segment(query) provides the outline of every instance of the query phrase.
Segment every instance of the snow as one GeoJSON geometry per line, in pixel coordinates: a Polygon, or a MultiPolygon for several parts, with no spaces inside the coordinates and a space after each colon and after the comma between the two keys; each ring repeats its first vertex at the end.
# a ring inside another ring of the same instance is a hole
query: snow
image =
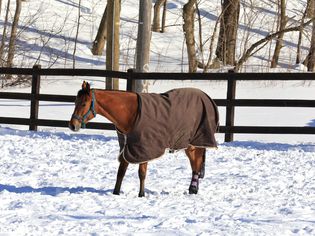
{"type": "MultiPolygon", "coordinates": [[[[188,195],[191,173],[189,162],[183,151],[165,155],[161,158],[149,163],[144,198],[138,198],[139,185],[137,165],[130,165],[123,182],[121,196],[112,195],[119,163],[117,159],[119,149],[116,134],[112,131],[83,130],[79,133],[72,133],[68,129],[40,127],[38,132],[30,132],[26,126],[0,124],[0,235],[197,235],[315,235],[315,135],[273,135],[235,134],[235,142],[223,143],[223,134],[216,134],[219,144],[218,149],[207,149],[206,174],[200,183],[199,194],[188,195]]],[[[77,1],[51,0],[45,1],[23,1],[22,24],[18,45],[21,52],[15,60],[30,68],[36,61],[44,67],[72,67],[72,55],[78,8],[77,1]]],[[[168,27],[165,34],[153,33],[152,39],[150,71],[187,71],[186,55],[182,53],[181,9],[185,1],[168,1],[168,27]]],[[[315,126],[314,108],[260,108],[242,107],[236,109],[235,125],[315,126]]],[[[239,40],[237,57],[254,41],[263,37],[274,28],[274,17],[276,10],[270,1],[242,1],[240,40],[248,37],[249,41],[239,40]],[[250,36],[245,29],[246,23],[251,23],[250,36]]],[[[273,99],[314,99],[315,83],[273,81],[269,82],[237,82],[236,98],[273,99]]],[[[105,56],[92,56],[89,49],[104,9],[104,0],[82,1],[81,11],[82,17],[75,65],[79,68],[104,68],[105,56]]],[[[305,71],[305,66],[294,65],[296,33],[286,35],[280,66],[272,70],[268,66],[273,43],[248,61],[242,71],[305,71]]],[[[134,1],[124,0],[122,9],[121,60],[121,71],[134,66],[134,55],[138,6],[134,1]]],[[[42,77],[41,83],[41,93],[75,95],[84,79],[93,82],[93,88],[104,88],[103,78],[67,77],[42,77]]],[[[186,81],[153,81],[150,85],[150,92],[160,92],[179,87],[198,87],[215,99],[226,98],[226,82],[186,81]]],[[[69,120],[74,107],[72,103],[40,102],[39,118],[69,120]]],[[[1,99],[0,104],[1,116],[29,118],[30,101],[1,99]]],[[[220,2],[200,1],[203,24],[213,28],[215,20],[220,13],[220,2]]],[[[291,24],[301,16],[306,1],[288,1],[288,13],[291,24]]],[[[11,92],[30,92],[30,87],[15,87],[5,89],[11,92]]],[[[225,124],[225,108],[220,106],[220,123],[225,124]]],[[[309,42],[304,37],[302,53],[305,57],[309,42]]],[[[99,116],[93,121],[102,122],[107,120],[99,116]]],[[[203,32],[205,40],[213,32],[203,32]]],[[[121,81],[121,88],[125,88],[125,82],[121,81]]],[[[306,36],[311,33],[307,27],[306,36]]]]}
{"type": "Polygon", "coordinates": [[[121,234],[160,235],[264,235],[315,234],[315,164],[315,143],[290,144],[251,142],[236,142],[229,144],[220,144],[218,150],[207,150],[206,178],[201,181],[199,195],[188,195],[191,171],[188,160],[182,151],[172,154],[166,154],[163,158],[150,162],[146,182],[146,197],[138,199],[139,183],[136,165],[131,165],[127,171],[122,188],[122,193],[119,197],[112,194],[118,165],[116,159],[119,150],[116,137],[108,137],[101,135],[70,134],[62,132],[32,132],[1,128],[0,133],[1,158],[0,175],[1,182],[0,187],[0,233],[40,235],[48,234],[87,235],[121,234]]]}

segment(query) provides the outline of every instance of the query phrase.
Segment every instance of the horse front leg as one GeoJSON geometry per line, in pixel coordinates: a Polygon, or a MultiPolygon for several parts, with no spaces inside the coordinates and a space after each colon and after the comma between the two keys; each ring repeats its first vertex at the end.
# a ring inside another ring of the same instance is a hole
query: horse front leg
{"type": "Polygon", "coordinates": [[[139,175],[140,183],[140,190],[138,196],[139,197],[144,197],[145,195],[144,188],[146,175],[147,169],[147,162],[145,163],[139,164],[138,177],[139,175]]]}
{"type": "Polygon", "coordinates": [[[120,192],[122,181],[125,175],[127,168],[129,164],[128,162],[123,159],[125,158],[121,158],[120,161],[120,163],[117,175],[115,187],[113,193],[113,194],[118,195],[120,194],[120,192]]]}

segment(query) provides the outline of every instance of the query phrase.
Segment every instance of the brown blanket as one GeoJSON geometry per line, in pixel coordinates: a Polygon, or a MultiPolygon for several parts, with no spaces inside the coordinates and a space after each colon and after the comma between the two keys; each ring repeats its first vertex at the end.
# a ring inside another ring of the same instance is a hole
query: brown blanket
{"type": "Polygon", "coordinates": [[[215,147],[217,146],[214,134],[217,130],[219,121],[218,111],[216,105],[210,97],[200,90],[192,88],[185,88],[181,89],[175,89],[162,94],[146,93],[142,93],[138,94],[139,107],[139,111],[132,131],[125,135],[117,131],[120,148],[120,153],[119,158],[123,158],[130,163],[141,163],[149,161],[162,156],[167,148],[174,150],[184,149],[191,145],[201,147],[215,147]]]}

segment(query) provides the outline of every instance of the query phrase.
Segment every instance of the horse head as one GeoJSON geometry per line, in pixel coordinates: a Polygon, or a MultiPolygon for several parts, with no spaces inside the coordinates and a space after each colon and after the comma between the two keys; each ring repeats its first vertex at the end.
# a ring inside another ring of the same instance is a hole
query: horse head
{"type": "Polygon", "coordinates": [[[87,122],[96,116],[95,107],[95,99],[94,90],[90,89],[90,84],[84,81],[82,85],[82,89],[78,91],[78,93],[75,102],[75,108],[70,121],[69,124],[69,128],[73,131],[79,131],[81,127],[85,128],[87,122]]]}

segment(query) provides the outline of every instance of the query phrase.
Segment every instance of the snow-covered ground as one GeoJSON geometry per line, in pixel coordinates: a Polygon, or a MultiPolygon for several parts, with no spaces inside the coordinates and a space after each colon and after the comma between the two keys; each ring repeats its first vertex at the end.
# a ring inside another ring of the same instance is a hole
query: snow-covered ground
{"type": "MultiPolygon", "coordinates": [[[[197,235],[315,235],[315,135],[235,135],[236,142],[224,143],[222,134],[216,135],[219,142],[218,150],[207,150],[206,177],[201,181],[198,195],[188,195],[191,172],[189,163],[183,152],[170,154],[149,163],[145,192],[146,198],[138,198],[139,183],[136,165],[130,165],[123,183],[121,196],[112,195],[118,164],[118,143],[114,132],[84,130],[75,134],[65,129],[39,127],[39,132],[28,132],[28,127],[0,124],[0,235],[197,235]]],[[[15,60],[28,67],[37,62],[44,67],[71,67],[78,9],[82,15],[76,55],[76,68],[104,68],[105,56],[91,56],[90,47],[105,6],[102,0],[82,1],[82,7],[78,8],[78,1],[51,0],[23,1],[22,21],[18,40],[19,56],[15,60]]],[[[181,9],[185,1],[168,1],[168,26],[165,34],[153,33],[152,37],[150,71],[187,71],[186,56],[183,49],[181,9]]],[[[236,108],[236,125],[315,126],[315,113],[313,108],[243,108],[236,108]]],[[[237,57],[252,43],[274,30],[276,9],[269,0],[257,1],[242,1],[242,8],[237,57]]],[[[236,98],[314,99],[315,85],[301,82],[238,82],[236,98]]],[[[121,71],[134,66],[134,54],[138,7],[135,1],[123,0],[121,23],[121,71]]],[[[65,77],[43,77],[41,84],[41,93],[75,95],[84,79],[90,80],[95,88],[105,88],[101,78],[65,77]]],[[[164,82],[154,81],[149,88],[150,92],[161,92],[178,87],[199,87],[213,98],[226,98],[226,83],[193,81],[179,82],[170,81],[164,82]]],[[[275,71],[304,71],[303,65],[294,66],[296,33],[285,35],[285,44],[280,57],[280,65],[275,71]]],[[[66,103],[40,102],[39,118],[69,120],[74,104],[66,103]]],[[[211,35],[215,21],[220,12],[220,1],[200,1],[203,24],[211,30],[203,30],[205,40],[211,35]]],[[[29,101],[13,100],[0,100],[0,116],[17,117],[29,117],[29,101]]],[[[268,66],[274,42],[249,60],[243,71],[271,71],[268,66]]],[[[288,13],[291,23],[300,18],[307,1],[293,1],[288,1],[288,13]]],[[[308,53],[308,37],[304,37],[302,51],[303,56],[308,53]]],[[[11,92],[29,92],[31,88],[6,88],[11,92]]],[[[220,123],[225,124],[225,109],[220,107],[220,123]]],[[[97,117],[95,121],[104,122],[105,118],[97,117]]],[[[304,35],[310,35],[309,26],[304,35]]],[[[16,1],[11,1],[12,7],[16,1]]]]}
{"type": "Polygon", "coordinates": [[[0,235],[111,235],[115,234],[140,235],[315,235],[315,143],[295,144],[266,143],[254,142],[236,142],[229,144],[221,144],[217,150],[207,150],[206,177],[201,181],[199,195],[189,195],[187,191],[191,173],[188,160],[182,152],[167,154],[161,159],[149,163],[148,175],[146,181],[146,198],[137,198],[139,188],[136,164],[130,166],[125,177],[122,188],[123,193],[119,196],[112,195],[118,164],[116,158],[119,152],[116,138],[97,135],[68,134],[61,132],[41,132],[37,133],[0,128],[1,159],[0,172],[0,235]]]}
{"type": "MultiPolygon", "coordinates": [[[[218,150],[207,150],[206,174],[205,179],[201,180],[199,194],[194,196],[188,194],[191,172],[188,160],[183,152],[168,154],[157,160],[150,162],[146,181],[145,198],[138,198],[139,185],[137,165],[130,165],[123,183],[121,196],[116,196],[112,194],[118,167],[118,142],[114,132],[85,130],[75,134],[65,129],[39,127],[39,132],[26,131],[27,127],[0,124],[0,144],[1,150],[0,163],[0,235],[110,235],[114,234],[133,235],[315,235],[315,135],[235,135],[236,142],[224,143],[222,134],[217,134],[219,145],[218,150]]],[[[243,108],[236,111],[236,124],[314,126],[314,109],[302,108],[297,111],[291,108],[243,108]]],[[[313,96],[314,86],[298,86],[294,83],[284,84],[279,83],[271,88],[253,83],[249,85],[239,84],[238,97],[257,97],[262,98],[270,96],[277,98],[309,98],[313,96]]],[[[170,82],[162,84],[157,82],[151,86],[152,91],[160,92],[172,87],[180,87],[193,86],[202,88],[214,98],[224,98],[226,85],[222,83],[191,82],[179,83],[170,82]]],[[[73,110],[73,104],[41,102],[39,118],[55,118],[68,120],[73,110]]],[[[29,102],[2,100],[0,104],[0,110],[8,116],[29,117],[29,102]]],[[[42,90],[46,93],[62,92],[64,94],[75,94],[80,85],[81,80],[77,80],[76,86],[66,86],[67,82],[43,83],[42,90]]],[[[220,122],[224,124],[224,109],[220,108],[221,117],[220,122]]],[[[97,116],[96,121],[105,121],[103,117],[97,116]]],[[[96,82],[94,88],[102,85],[96,82]]],[[[29,90],[20,87],[19,91],[29,90]]]]}

